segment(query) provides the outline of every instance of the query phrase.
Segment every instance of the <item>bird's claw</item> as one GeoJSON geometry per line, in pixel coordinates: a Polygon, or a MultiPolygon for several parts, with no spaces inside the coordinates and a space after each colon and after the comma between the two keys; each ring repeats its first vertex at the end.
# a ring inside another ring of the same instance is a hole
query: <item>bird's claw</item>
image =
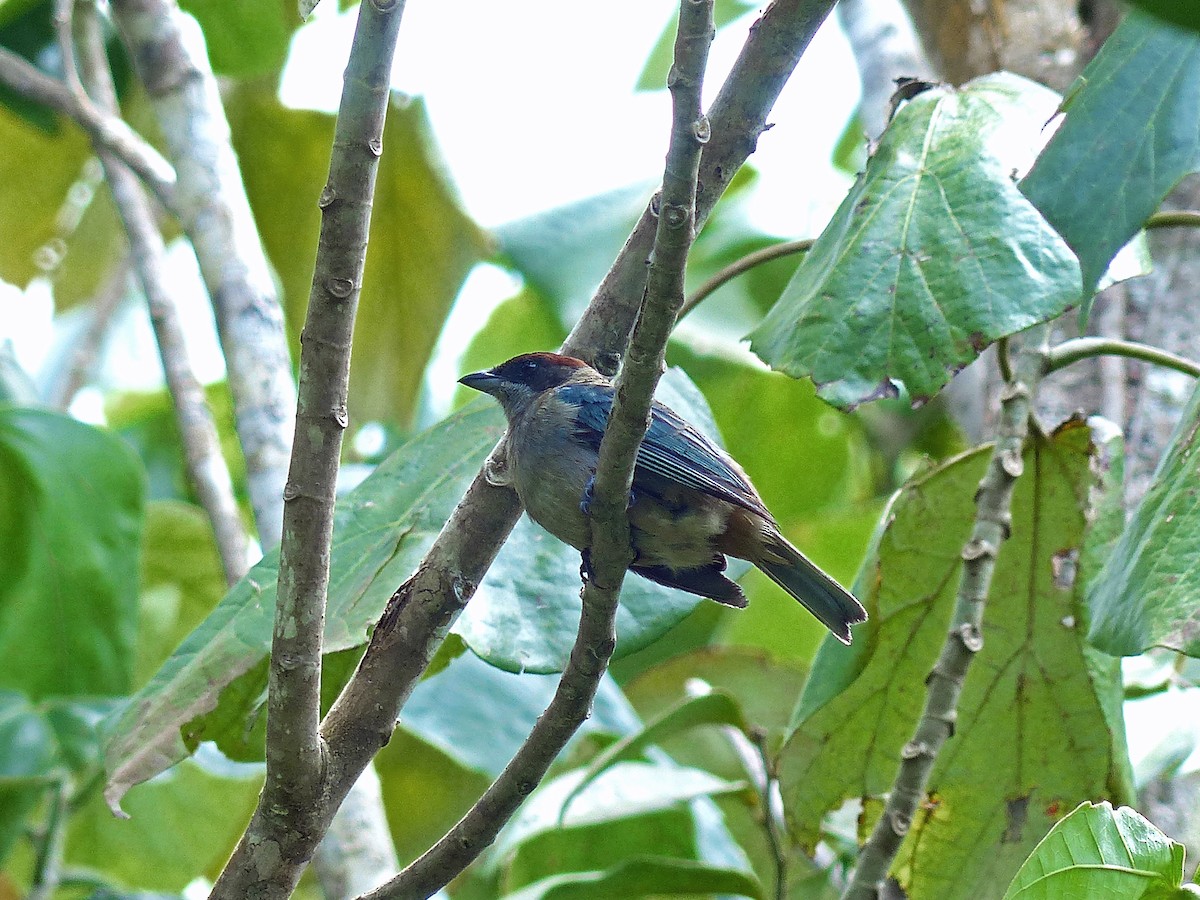
{"type": "Polygon", "coordinates": [[[590,550],[585,548],[581,552],[580,577],[582,581],[586,582],[591,580],[592,572],[591,563],[590,550]]]}
{"type": "MultiPolygon", "coordinates": [[[[590,516],[591,504],[594,497],[595,472],[589,478],[585,486],[579,507],[582,514],[586,516],[590,516]]],[[[631,487],[628,497],[627,508],[632,508],[638,500],[637,492],[631,487]]]]}

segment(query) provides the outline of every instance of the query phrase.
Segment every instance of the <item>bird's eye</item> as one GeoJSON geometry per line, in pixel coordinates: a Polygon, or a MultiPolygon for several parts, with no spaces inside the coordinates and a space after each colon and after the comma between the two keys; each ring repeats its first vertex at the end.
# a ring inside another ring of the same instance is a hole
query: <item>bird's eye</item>
{"type": "Polygon", "coordinates": [[[525,365],[528,370],[534,370],[536,367],[536,362],[532,361],[528,361],[525,365]]]}

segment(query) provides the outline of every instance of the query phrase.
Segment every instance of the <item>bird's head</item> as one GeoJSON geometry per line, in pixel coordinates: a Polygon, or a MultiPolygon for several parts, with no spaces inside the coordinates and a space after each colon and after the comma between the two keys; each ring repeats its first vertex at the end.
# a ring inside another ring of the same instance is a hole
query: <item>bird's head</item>
{"type": "Polygon", "coordinates": [[[510,418],[526,409],[540,394],[569,382],[606,381],[598,372],[579,359],[549,352],[537,352],[520,355],[490,369],[465,375],[458,380],[463,385],[492,395],[498,400],[510,418]]]}

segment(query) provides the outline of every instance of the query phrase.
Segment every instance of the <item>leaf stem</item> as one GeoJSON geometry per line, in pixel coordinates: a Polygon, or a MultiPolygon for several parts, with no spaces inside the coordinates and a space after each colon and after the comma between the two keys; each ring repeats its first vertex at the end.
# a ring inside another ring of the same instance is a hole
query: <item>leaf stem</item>
{"type": "Polygon", "coordinates": [[[60,886],[66,832],[68,821],[70,787],[65,779],[51,786],[52,795],[46,823],[39,842],[27,900],[49,900],[60,886]]]}
{"type": "Polygon", "coordinates": [[[1113,338],[1091,337],[1069,339],[1050,350],[1046,359],[1046,372],[1053,372],[1083,359],[1101,356],[1120,356],[1139,360],[1174,370],[1193,377],[1200,377],[1200,363],[1150,345],[1113,338]]]}
{"type": "Polygon", "coordinates": [[[671,136],[665,167],[654,250],[641,312],[634,327],[624,367],[616,382],[613,407],[600,449],[590,513],[591,537],[577,638],[553,698],[516,754],[483,796],[441,840],[384,887],[364,896],[364,900],[428,897],[447,884],[492,842],[586,718],[616,644],[615,624],[621,585],[633,557],[627,508],[637,452],[648,426],[654,390],[663,371],[666,343],[684,301],[684,277],[688,253],[694,240],[696,187],[701,151],[710,131],[701,106],[702,82],[713,34],[712,0],[682,0],[670,88],[673,104],[671,136]]]}
{"type": "Polygon", "coordinates": [[[989,465],[976,494],[977,511],[972,535],[962,550],[963,565],[952,622],[940,655],[928,677],[926,703],[912,739],[902,747],[899,770],[883,812],[860,853],[858,865],[843,896],[844,900],[866,900],[886,896],[886,875],[925,796],[930,773],[945,742],[953,736],[959,696],[971,661],[983,645],[982,619],[998,554],[1011,529],[1011,501],[1015,485],[1023,470],[1023,450],[1030,426],[1033,395],[1045,368],[1049,330],[1043,324],[1010,341],[1016,345],[1011,373],[1002,392],[997,438],[989,465]]]}
{"type": "Polygon", "coordinates": [[[680,320],[718,289],[737,276],[761,264],[791,255],[808,252],[814,244],[814,239],[802,239],[773,245],[751,252],[720,270],[704,282],[685,302],[679,313],[680,320]]]}
{"type": "Polygon", "coordinates": [[[1154,213],[1147,219],[1144,227],[1149,230],[1173,227],[1200,227],[1200,211],[1190,210],[1178,210],[1174,211],[1163,211],[1154,213]]]}

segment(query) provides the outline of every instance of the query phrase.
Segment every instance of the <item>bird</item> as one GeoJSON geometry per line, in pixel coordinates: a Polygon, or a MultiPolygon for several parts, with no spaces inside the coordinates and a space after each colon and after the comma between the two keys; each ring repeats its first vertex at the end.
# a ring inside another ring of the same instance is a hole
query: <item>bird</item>
{"type": "MultiPolygon", "coordinates": [[[[652,581],[734,607],[746,607],[747,600],[740,586],[725,576],[728,555],[749,561],[800,603],[845,644],[851,643],[851,626],[866,620],[866,612],[857,599],[789,542],[740,465],[674,410],[656,400],[652,403],[650,424],[637,454],[627,512],[634,558],[628,570],[652,581]]],[[[580,359],[546,351],[519,355],[490,369],[460,377],[459,383],[495,397],[509,421],[503,482],[512,485],[530,517],[552,535],[582,552],[586,568],[591,537],[589,514],[599,449],[613,403],[614,387],[609,379],[580,359]]]]}

